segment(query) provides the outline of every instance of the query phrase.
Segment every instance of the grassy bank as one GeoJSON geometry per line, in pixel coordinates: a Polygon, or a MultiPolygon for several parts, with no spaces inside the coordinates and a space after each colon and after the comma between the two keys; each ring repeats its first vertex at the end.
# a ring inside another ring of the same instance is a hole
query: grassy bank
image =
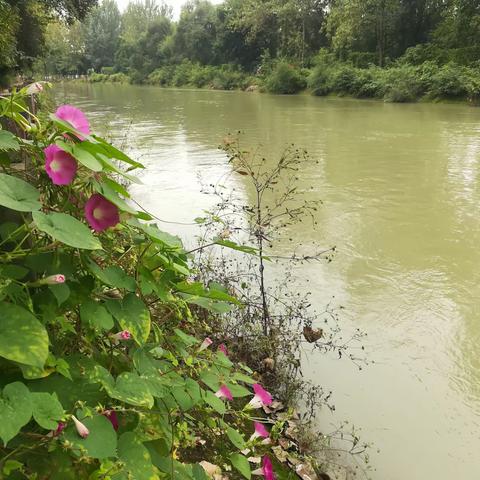
{"type": "Polygon", "coordinates": [[[285,62],[276,62],[253,75],[231,65],[213,66],[204,66],[190,62],[164,66],[145,76],[135,72],[130,75],[122,73],[94,73],[86,78],[91,82],[117,82],[156,85],[164,87],[183,87],[206,88],[220,90],[257,90],[277,94],[294,94],[306,91],[316,96],[334,95],[376,99],[392,102],[440,101],[447,100],[463,101],[476,104],[480,97],[480,66],[462,66],[452,62],[442,65],[429,61],[416,65],[398,62],[387,68],[381,68],[373,65],[366,68],[356,67],[351,64],[334,61],[326,57],[320,57],[311,69],[300,68],[285,62]]]}

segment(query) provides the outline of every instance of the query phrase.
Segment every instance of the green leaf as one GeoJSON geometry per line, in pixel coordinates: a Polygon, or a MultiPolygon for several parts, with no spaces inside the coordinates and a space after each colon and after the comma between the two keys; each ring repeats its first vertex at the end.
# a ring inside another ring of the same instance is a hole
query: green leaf
{"type": "Polygon", "coordinates": [[[206,391],[204,395],[204,400],[218,413],[222,415],[226,413],[226,408],[224,402],[217,397],[211,392],[210,391],[206,391]]]}
{"type": "Polygon", "coordinates": [[[3,441],[5,445],[18,434],[22,427],[28,423],[32,415],[32,401],[29,389],[22,382],[16,382],[6,385],[0,398],[0,437],[3,441]]]}
{"type": "Polygon", "coordinates": [[[242,450],[245,446],[245,442],[241,434],[236,430],[231,427],[228,427],[226,431],[228,437],[232,444],[240,450],[242,450]]]}
{"type": "Polygon", "coordinates": [[[107,392],[111,397],[132,405],[139,406],[144,406],[148,408],[152,408],[154,401],[152,394],[151,394],[149,386],[146,381],[135,373],[131,372],[122,372],[117,378],[114,388],[106,387],[107,392]]]}
{"type": "Polygon", "coordinates": [[[80,308],[80,315],[82,322],[86,323],[95,328],[102,330],[109,330],[113,328],[114,322],[112,317],[105,307],[98,303],[92,300],[88,299],[87,301],[83,302],[80,308]]]}
{"type": "Polygon", "coordinates": [[[22,307],[4,302],[0,302],[1,321],[0,322],[0,356],[16,362],[41,368],[43,368],[48,355],[48,345],[49,341],[47,332],[42,324],[38,321],[34,315],[22,307]]]}
{"type": "Polygon", "coordinates": [[[89,151],[84,148],[84,144],[89,142],[73,143],[68,143],[63,140],[57,140],[56,144],[59,148],[73,156],[77,160],[86,167],[93,171],[98,172],[103,170],[103,166],[101,162],[93,155],[89,151]]]}
{"type": "Polygon", "coordinates": [[[246,375],[239,372],[235,372],[237,373],[234,373],[232,379],[237,381],[241,381],[248,384],[253,384],[257,382],[252,378],[251,377],[246,375]]]}
{"type": "Polygon", "coordinates": [[[87,226],[75,218],[63,213],[57,213],[45,214],[41,212],[33,212],[33,218],[38,228],[60,242],[75,248],[94,250],[102,248],[100,241],[94,236],[87,226]]]}
{"type": "Polygon", "coordinates": [[[55,393],[51,394],[47,393],[31,393],[31,396],[33,404],[33,419],[43,428],[49,430],[55,430],[64,413],[63,408],[59,401],[55,393]]]}
{"type": "Polygon", "coordinates": [[[133,432],[126,432],[120,437],[118,445],[118,453],[119,457],[125,464],[125,468],[132,478],[136,480],[153,480],[157,478],[156,469],[152,463],[152,459],[148,450],[133,432]]]}
{"type": "Polygon", "coordinates": [[[240,454],[236,453],[235,453],[230,456],[231,464],[246,478],[249,480],[251,479],[251,469],[248,461],[246,457],[240,454]]]}
{"type": "Polygon", "coordinates": [[[216,239],[214,243],[217,245],[221,246],[235,250],[245,253],[253,255],[257,255],[257,249],[253,247],[244,245],[240,245],[234,242],[228,240],[216,239]]]}
{"type": "Polygon", "coordinates": [[[78,449],[79,454],[83,449],[90,458],[103,459],[116,456],[117,440],[117,436],[112,424],[107,418],[102,415],[98,415],[91,418],[81,419],[82,423],[86,426],[89,431],[89,435],[85,438],[81,438],[72,423],[64,432],[64,438],[72,443],[74,449],[78,449]]]}
{"type": "Polygon", "coordinates": [[[243,397],[250,396],[253,394],[251,391],[240,385],[236,384],[228,383],[227,381],[226,385],[229,389],[231,393],[234,398],[239,398],[243,397]]]}
{"type": "Polygon", "coordinates": [[[20,144],[16,136],[10,132],[5,130],[0,130],[0,151],[14,150],[17,151],[20,149],[20,144]]]}
{"type": "Polygon", "coordinates": [[[2,472],[2,473],[8,477],[11,473],[15,471],[20,470],[24,467],[22,463],[15,460],[6,460],[3,467],[2,472]]]}
{"type": "Polygon", "coordinates": [[[129,164],[135,168],[145,168],[142,164],[132,159],[127,155],[103,139],[95,135],[93,136],[97,143],[98,147],[103,149],[103,152],[107,157],[112,158],[112,157],[128,164],[129,164]]]}
{"type": "Polygon", "coordinates": [[[188,346],[190,346],[199,343],[199,341],[194,337],[184,333],[184,332],[177,328],[175,328],[174,331],[176,335],[182,342],[188,346]]]}
{"type": "Polygon", "coordinates": [[[107,285],[121,289],[124,289],[133,292],[136,290],[136,282],[134,278],[126,274],[124,270],[118,266],[110,266],[103,270],[93,261],[89,259],[88,264],[89,270],[100,280],[107,285]]]}
{"type": "Polygon", "coordinates": [[[194,464],[192,467],[192,472],[194,479],[195,480],[209,480],[209,478],[202,466],[198,464],[194,464]]]}
{"type": "Polygon", "coordinates": [[[164,244],[167,247],[174,249],[182,249],[183,245],[181,239],[178,237],[162,231],[154,224],[148,224],[140,222],[136,219],[131,219],[127,221],[128,224],[141,230],[151,238],[155,242],[164,244]]]}
{"type": "Polygon", "coordinates": [[[49,289],[54,295],[57,300],[57,302],[59,306],[61,305],[69,298],[70,294],[70,288],[65,284],[58,284],[54,285],[49,285],[49,289]]]}
{"type": "Polygon", "coordinates": [[[28,212],[38,210],[40,209],[41,205],[39,201],[40,195],[39,191],[30,184],[18,178],[6,174],[0,173],[0,205],[4,206],[10,209],[23,212],[28,212]]]}
{"type": "Polygon", "coordinates": [[[122,301],[108,300],[106,305],[111,314],[117,319],[122,329],[127,330],[131,333],[134,339],[140,344],[144,344],[149,337],[151,325],[150,312],[143,302],[134,293],[129,293],[124,297],[122,301]]]}

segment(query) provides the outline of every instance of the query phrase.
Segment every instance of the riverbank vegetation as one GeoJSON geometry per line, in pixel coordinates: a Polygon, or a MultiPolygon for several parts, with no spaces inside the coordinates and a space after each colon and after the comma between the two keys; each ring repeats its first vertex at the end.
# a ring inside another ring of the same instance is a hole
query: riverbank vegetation
{"type": "MultiPolygon", "coordinates": [[[[309,431],[309,421],[321,405],[329,405],[330,393],[301,381],[300,345],[306,342],[321,351],[358,361],[349,349],[362,338],[359,332],[344,340],[334,311],[310,312],[309,295],[293,296],[287,272],[279,286],[266,280],[266,262],[329,261],[334,248],[282,257],[268,256],[266,252],[284,228],[312,216],[318,205],[304,201],[295,191],[296,175],[306,158],[306,152],[290,148],[268,169],[262,160],[244,150],[235,139],[226,139],[225,147],[235,175],[247,176],[258,194],[244,204],[219,187],[220,199],[214,210],[195,220],[203,228],[198,247],[187,252],[180,239],[160,229],[152,216],[134,202],[125,186],[138,180],[134,173],[143,166],[92,132],[85,113],[70,105],[61,106],[52,114],[34,100],[47,86],[37,82],[0,99],[0,311],[3,323],[0,341],[0,377],[2,382],[0,471],[2,478],[96,479],[249,479],[255,473],[274,479],[327,477],[331,433],[309,431]],[[307,406],[302,416],[295,409],[299,401],[307,406]],[[315,459],[307,453],[320,450],[323,454],[315,459]]],[[[366,448],[354,431],[340,433],[348,455],[364,455],[366,448]]],[[[337,448],[332,465],[339,461],[337,448]]]]}
{"type": "Polygon", "coordinates": [[[480,4],[466,0],[264,0],[227,0],[217,6],[203,0],[187,1],[177,22],[172,19],[172,9],[165,4],[151,0],[133,0],[122,14],[114,0],[104,0],[98,7],[95,0],[76,2],[23,0],[19,2],[0,0],[0,74],[5,78],[16,70],[42,76],[89,75],[89,81],[131,82],[165,86],[184,86],[221,89],[259,89],[274,93],[296,93],[307,88],[315,95],[335,94],[402,102],[423,99],[466,99],[477,102],[480,80],[480,4]],[[29,41],[23,33],[27,28],[29,41]]]}

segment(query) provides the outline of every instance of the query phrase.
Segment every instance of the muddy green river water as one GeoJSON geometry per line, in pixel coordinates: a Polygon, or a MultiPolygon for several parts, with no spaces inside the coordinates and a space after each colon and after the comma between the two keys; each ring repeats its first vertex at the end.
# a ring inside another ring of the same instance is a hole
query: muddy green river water
{"type": "MultiPolygon", "coordinates": [[[[289,234],[307,244],[337,245],[338,252],[332,263],[310,263],[297,269],[299,289],[308,279],[315,306],[321,309],[328,302],[346,307],[339,320],[347,332],[357,327],[369,334],[364,342],[369,360],[376,362],[360,371],[350,362],[305,350],[303,368],[306,377],[334,391],[335,412],[321,411],[317,420],[326,432],[345,419],[360,427],[362,439],[372,442],[370,477],[376,480],[477,480],[480,474],[480,109],[457,105],[412,104],[404,105],[342,99],[323,99],[306,96],[276,96],[230,92],[177,90],[121,85],[66,84],[55,87],[58,101],[72,103],[84,109],[100,132],[110,131],[117,144],[127,139],[128,150],[148,167],[141,175],[143,185],[131,189],[140,203],[161,218],[190,223],[213,199],[200,193],[201,182],[218,180],[232,168],[217,147],[228,132],[244,131],[242,143],[254,147],[260,143],[270,156],[278,155],[289,142],[308,149],[313,162],[300,172],[300,185],[315,185],[309,196],[324,201],[317,218],[319,225],[316,231],[309,222],[295,227],[289,234]]],[[[162,225],[165,230],[177,232],[191,241],[189,227],[162,225]]],[[[243,178],[238,179],[235,186],[241,191],[243,178]]],[[[278,249],[285,252],[288,246],[279,244],[278,249]]]]}

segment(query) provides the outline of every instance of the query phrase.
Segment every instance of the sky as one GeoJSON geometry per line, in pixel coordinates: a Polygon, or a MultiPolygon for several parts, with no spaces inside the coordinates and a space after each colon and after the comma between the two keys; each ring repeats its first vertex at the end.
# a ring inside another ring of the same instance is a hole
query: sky
{"type": "MultiPolygon", "coordinates": [[[[165,2],[173,7],[173,13],[174,19],[178,19],[179,17],[181,6],[186,3],[187,0],[165,0],[165,2]]],[[[120,10],[124,11],[130,0],[116,0],[120,10]]],[[[222,2],[224,0],[210,0],[212,4],[217,4],[222,2]]]]}

